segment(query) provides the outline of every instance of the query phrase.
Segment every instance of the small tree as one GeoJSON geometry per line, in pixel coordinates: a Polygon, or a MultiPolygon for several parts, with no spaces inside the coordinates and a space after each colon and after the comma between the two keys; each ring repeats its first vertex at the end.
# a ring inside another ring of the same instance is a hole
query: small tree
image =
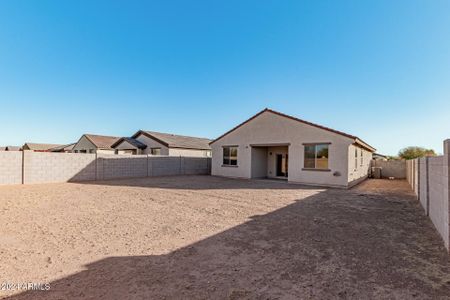
{"type": "Polygon", "coordinates": [[[426,149],[421,147],[411,146],[400,150],[398,155],[400,158],[408,160],[422,157],[431,156],[436,156],[435,150],[431,149],[426,149]]]}

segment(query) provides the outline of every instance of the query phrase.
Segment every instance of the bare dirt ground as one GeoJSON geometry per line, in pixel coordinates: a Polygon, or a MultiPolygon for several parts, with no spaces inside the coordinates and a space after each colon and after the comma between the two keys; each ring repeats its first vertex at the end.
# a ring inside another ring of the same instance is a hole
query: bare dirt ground
{"type": "Polygon", "coordinates": [[[236,180],[202,176],[181,176],[99,182],[92,184],[72,183],[0,187],[0,283],[32,282],[37,283],[50,282],[50,291],[0,290],[0,298],[17,299],[300,299],[368,299],[450,299],[450,259],[440,239],[404,181],[369,180],[351,190],[310,188],[278,182],[236,180]]]}

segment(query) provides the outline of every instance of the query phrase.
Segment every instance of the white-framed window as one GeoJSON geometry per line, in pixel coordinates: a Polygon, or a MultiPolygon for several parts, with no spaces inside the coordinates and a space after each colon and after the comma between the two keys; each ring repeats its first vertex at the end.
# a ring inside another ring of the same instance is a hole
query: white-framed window
{"type": "Polygon", "coordinates": [[[323,143],[321,144],[304,144],[304,168],[307,169],[328,170],[329,166],[329,143],[323,143]]]}
{"type": "Polygon", "coordinates": [[[161,148],[151,148],[151,155],[161,155],[161,148]]]}
{"type": "Polygon", "coordinates": [[[223,149],[223,165],[228,166],[237,166],[237,162],[238,148],[237,146],[224,146],[223,149]]]}
{"type": "Polygon", "coordinates": [[[355,148],[355,170],[357,170],[358,166],[358,150],[359,149],[355,148]]]}

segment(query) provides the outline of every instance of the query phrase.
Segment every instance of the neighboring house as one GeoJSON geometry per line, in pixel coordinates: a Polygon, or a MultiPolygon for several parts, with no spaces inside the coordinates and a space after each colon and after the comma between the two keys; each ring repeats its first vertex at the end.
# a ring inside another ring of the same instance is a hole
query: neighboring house
{"type": "Polygon", "coordinates": [[[388,157],[384,155],[376,153],[373,153],[372,155],[372,159],[375,160],[380,160],[387,161],[388,159],[388,157]]]}
{"type": "Polygon", "coordinates": [[[144,154],[144,150],[148,147],[145,144],[133,138],[124,137],[122,138],[121,138],[112,145],[112,148],[114,148],[116,154],[131,154],[133,155],[144,154]]]}
{"type": "Polygon", "coordinates": [[[37,152],[50,152],[50,149],[57,147],[64,146],[60,144],[53,144],[35,143],[25,143],[22,148],[24,150],[29,150],[37,152]]]}
{"type": "Polygon", "coordinates": [[[6,147],[4,147],[0,146],[0,151],[6,151],[6,147]]]}
{"type": "Polygon", "coordinates": [[[134,150],[138,153],[143,154],[157,155],[176,156],[210,157],[211,157],[211,148],[209,144],[210,139],[186,136],[158,132],[138,130],[131,138],[123,139],[114,144],[114,148],[122,150],[134,150]],[[135,145],[146,145],[140,148],[135,145]]]}
{"type": "Polygon", "coordinates": [[[67,153],[72,152],[73,149],[75,145],[75,143],[70,143],[72,144],[63,145],[56,147],[50,149],[51,152],[58,152],[67,153]]]}
{"type": "Polygon", "coordinates": [[[6,146],[5,149],[6,147],[5,151],[22,151],[22,148],[19,146],[6,146]]]}
{"type": "Polygon", "coordinates": [[[227,132],[210,143],[212,150],[212,175],[241,178],[271,178],[284,179],[290,182],[313,185],[349,188],[367,178],[373,153],[375,149],[357,137],[268,109],[265,109],[241,124],[227,132]]]}
{"type": "Polygon", "coordinates": [[[78,153],[95,153],[114,154],[115,150],[111,146],[121,138],[118,137],[108,136],[88,134],[84,134],[74,146],[71,152],[78,153]]]}

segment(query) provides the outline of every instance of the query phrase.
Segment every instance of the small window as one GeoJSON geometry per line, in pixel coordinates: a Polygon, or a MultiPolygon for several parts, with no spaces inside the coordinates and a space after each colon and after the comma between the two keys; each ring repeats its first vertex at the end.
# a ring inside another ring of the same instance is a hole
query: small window
{"type": "Polygon", "coordinates": [[[238,148],[235,146],[231,147],[223,147],[223,165],[232,166],[237,166],[237,153],[238,148]]]}
{"type": "Polygon", "coordinates": [[[328,169],[329,148],[329,144],[312,144],[308,145],[305,145],[304,164],[304,168],[311,169],[328,169]]]}
{"type": "Polygon", "coordinates": [[[161,155],[161,148],[151,148],[151,155],[161,155]]]}
{"type": "Polygon", "coordinates": [[[80,150],[80,153],[87,153],[87,150],[80,150]]]}
{"type": "Polygon", "coordinates": [[[356,147],[355,149],[355,170],[357,170],[358,166],[358,152],[356,147]]]}
{"type": "Polygon", "coordinates": [[[361,166],[363,166],[364,162],[363,150],[361,148],[361,166]]]}
{"type": "Polygon", "coordinates": [[[94,153],[94,149],[90,149],[89,152],[90,153],[94,153]]]}

